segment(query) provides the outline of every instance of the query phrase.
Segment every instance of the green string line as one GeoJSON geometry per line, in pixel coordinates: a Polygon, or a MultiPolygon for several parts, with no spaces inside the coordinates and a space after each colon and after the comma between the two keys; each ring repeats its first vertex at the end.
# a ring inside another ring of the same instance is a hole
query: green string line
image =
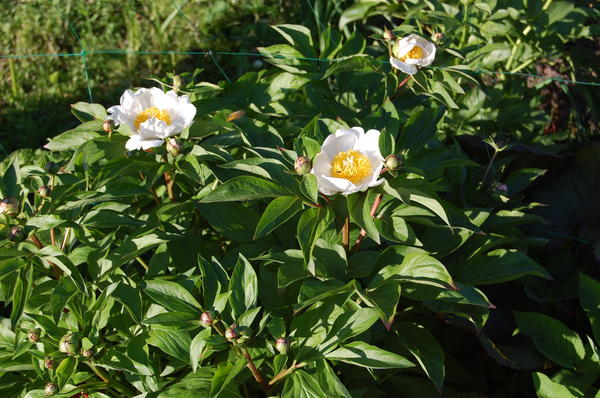
{"type": "MultiPolygon", "coordinates": [[[[303,61],[323,62],[334,63],[342,61],[342,59],[327,59],[308,57],[300,57],[286,56],[279,54],[275,54],[248,52],[198,51],[177,51],[173,50],[157,51],[138,51],[116,50],[93,50],[87,51],[83,50],[83,53],[64,53],[42,54],[0,54],[0,58],[12,58],[16,59],[38,57],[55,57],[82,56],[97,54],[104,54],[125,55],[129,54],[136,55],[213,55],[236,56],[252,56],[265,58],[284,59],[293,59],[303,61]]],[[[473,74],[499,74],[513,76],[538,78],[576,85],[583,85],[600,87],[600,83],[596,82],[580,81],[540,75],[517,72],[495,71],[481,69],[477,70],[461,70],[461,72],[473,74]]],[[[431,69],[446,70],[452,70],[452,67],[427,67],[431,69]]],[[[389,61],[377,60],[380,64],[389,64],[389,61]]],[[[231,80],[226,77],[229,82],[231,80]]]]}
{"type": "MultiPolygon", "coordinates": [[[[224,77],[228,83],[232,83],[229,77],[217,60],[212,51],[209,50],[209,51],[205,53],[210,56],[212,61],[220,72],[224,77]]],[[[180,6],[177,5],[175,0],[172,0],[172,2],[173,6],[177,9],[178,13],[183,17],[191,28],[195,30],[196,28],[193,23],[187,16],[180,7],[180,6]]],[[[196,36],[196,40],[199,41],[197,37],[196,36]]]]}
{"type": "Polygon", "coordinates": [[[86,56],[87,54],[83,45],[77,32],[70,22],[67,22],[70,29],[74,35],[81,48],[81,52],[77,55],[81,56],[84,73],[85,78],[87,83],[88,95],[91,104],[93,100],[91,81],[88,72],[86,60],[86,56]]]}

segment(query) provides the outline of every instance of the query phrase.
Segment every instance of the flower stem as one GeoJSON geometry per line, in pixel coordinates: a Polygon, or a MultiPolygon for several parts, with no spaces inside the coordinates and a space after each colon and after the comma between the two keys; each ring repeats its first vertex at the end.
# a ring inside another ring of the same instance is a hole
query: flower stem
{"type": "MultiPolygon", "coordinates": [[[[62,275],[62,271],[57,265],[52,262],[48,261],[54,273],[58,280],[62,275]]],[[[35,234],[30,235],[30,240],[34,243],[37,248],[41,250],[44,246],[41,242],[35,235],[35,234]]]]}
{"type": "Polygon", "coordinates": [[[294,362],[290,368],[283,370],[275,376],[274,376],[272,380],[270,380],[268,384],[272,385],[276,383],[290,374],[296,369],[297,369],[306,365],[306,363],[301,363],[297,364],[294,362]]]}
{"type": "Polygon", "coordinates": [[[88,365],[97,376],[104,382],[108,384],[116,390],[122,393],[126,396],[133,396],[132,392],[126,386],[119,382],[115,380],[110,379],[110,376],[101,369],[96,367],[93,363],[87,362],[88,365]]]}
{"type": "MultiPolygon", "coordinates": [[[[376,197],[371,209],[370,214],[371,217],[374,217],[377,210],[381,202],[382,198],[382,194],[378,194],[376,197]]],[[[366,231],[365,229],[361,229],[359,236],[352,250],[352,252],[354,252],[358,251],[360,245],[364,239],[366,235],[366,231]]]]}
{"type": "Polygon", "coordinates": [[[266,383],[261,373],[256,367],[253,362],[252,358],[247,349],[247,348],[242,346],[240,350],[247,362],[247,365],[253,375],[255,379],[261,386],[266,393],[270,393],[270,385],[266,383]]]}
{"type": "Polygon", "coordinates": [[[174,198],[173,191],[173,186],[174,180],[171,176],[169,172],[165,172],[164,175],[165,180],[165,184],[167,191],[168,197],[172,202],[174,198]]]}
{"type": "Polygon", "coordinates": [[[345,219],[344,224],[342,228],[342,243],[345,250],[348,254],[349,248],[349,217],[348,215],[345,219]]]}
{"type": "Polygon", "coordinates": [[[398,84],[396,93],[391,97],[390,96],[390,101],[394,101],[400,94],[400,93],[399,89],[401,88],[411,79],[412,75],[409,75],[398,84]]]}

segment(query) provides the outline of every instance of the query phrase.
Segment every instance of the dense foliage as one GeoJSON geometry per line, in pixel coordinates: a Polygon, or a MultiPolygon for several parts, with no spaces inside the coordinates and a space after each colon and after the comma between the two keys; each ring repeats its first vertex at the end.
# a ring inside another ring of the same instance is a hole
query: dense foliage
{"type": "MultiPolygon", "coordinates": [[[[175,139],[150,149],[127,151],[126,144],[136,132],[126,122],[114,127],[103,104],[77,102],[71,109],[81,124],[51,139],[42,150],[18,150],[0,162],[1,221],[5,238],[0,243],[0,392],[10,397],[283,397],[519,397],[562,398],[599,396],[600,284],[598,280],[598,146],[574,147],[590,140],[597,128],[597,87],[581,87],[546,79],[534,81],[480,73],[491,68],[517,73],[532,65],[575,66],[564,77],[594,80],[593,62],[570,49],[589,46],[597,27],[598,10],[572,2],[488,1],[476,2],[360,2],[340,11],[315,3],[315,29],[292,24],[271,26],[280,43],[258,49],[270,66],[217,84],[201,80],[197,73],[165,76],[159,85],[187,94],[196,108],[194,122],[175,139]],[[385,164],[381,182],[357,193],[324,195],[319,177],[310,171],[330,134],[356,126],[381,131],[377,144],[385,164]],[[389,66],[397,38],[416,33],[438,44],[434,62],[410,77],[389,66]],[[573,101],[572,107],[560,106],[563,115],[544,115],[543,96],[556,85],[573,101]],[[558,156],[555,150],[572,147],[573,156],[558,156]]],[[[149,113],[166,120],[157,109],[149,113]]]]}

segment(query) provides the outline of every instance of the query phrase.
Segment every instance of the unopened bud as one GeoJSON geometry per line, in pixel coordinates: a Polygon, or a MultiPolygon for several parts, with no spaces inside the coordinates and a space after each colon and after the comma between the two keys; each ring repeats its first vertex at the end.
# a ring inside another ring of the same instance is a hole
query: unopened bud
{"type": "Polygon", "coordinates": [[[226,329],[225,333],[225,337],[228,341],[232,341],[238,339],[239,337],[239,332],[237,326],[237,324],[233,324],[228,328],[226,329]]]}
{"type": "Polygon", "coordinates": [[[14,226],[9,229],[7,236],[7,238],[10,242],[17,243],[22,242],[25,238],[26,237],[25,232],[23,227],[19,226],[14,226]]]}
{"type": "Polygon", "coordinates": [[[389,41],[390,41],[396,38],[392,31],[385,29],[383,35],[384,40],[389,41]]]}
{"type": "Polygon", "coordinates": [[[58,388],[56,384],[52,383],[48,383],[45,388],[45,394],[46,396],[50,396],[54,395],[58,392],[58,388]]]}
{"type": "Polygon", "coordinates": [[[94,349],[90,348],[90,349],[83,350],[81,351],[81,355],[86,358],[88,358],[92,357],[95,353],[94,349]]]}
{"type": "Polygon", "coordinates": [[[211,327],[216,319],[217,317],[216,313],[214,311],[210,310],[206,311],[201,314],[200,319],[201,324],[205,327],[211,327]]]}
{"type": "Polygon", "coordinates": [[[46,359],[45,360],[45,367],[48,369],[53,369],[55,364],[55,361],[53,359],[49,358],[48,358],[46,359]]]}
{"type": "Polygon", "coordinates": [[[182,81],[181,77],[177,75],[174,75],[173,78],[173,83],[172,88],[175,93],[179,93],[177,92],[181,89],[182,81]]]}
{"type": "Polygon", "coordinates": [[[385,167],[389,170],[395,170],[403,166],[403,157],[399,155],[393,154],[391,154],[385,158],[385,167]]]}
{"type": "Polygon", "coordinates": [[[28,337],[29,341],[33,343],[38,342],[40,338],[39,331],[40,330],[35,329],[28,331],[28,337]]]}
{"type": "Polygon", "coordinates": [[[103,122],[103,130],[107,133],[112,133],[114,125],[114,121],[110,119],[108,119],[103,122]]]}
{"type": "Polygon", "coordinates": [[[254,68],[258,69],[262,68],[264,64],[263,61],[259,60],[255,60],[253,64],[254,68]]]}
{"type": "Polygon", "coordinates": [[[49,187],[44,185],[37,189],[39,190],[37,191],[40,196],[44,198],[50,196],[51,191],[49,187]]]}
{"type": "Polygon", "coordinates": [[[181,152],[183,147],[181,140],[174,138],[170,138],[167,142],[166,146],[167,152],[171,154],[173,157],[177,157],[181,152]]]}
{"type": "Polygon", "coordinates": [[[74,355],[76,353],[79,346],[79,339],[76,335],[72,333],[68,333],[62,337],[59,343],[59,351],[66,354],[70,356],[74,355]]]}
{"type": "Polygon", "coordinates": [[[241,119],[245,114],[245,111],[243,110],[239,110],[229,114],[227,118],[227,121],[230,122],[241,119]]]}
{"type": "Polygon", "coordinates": [[[504,196],[508,196],[509,191],[507,185],[503,183],[499,182],[495,181],[497,182],[493,182],[490,186],[490,191],[494,194],[502,195],[504,196]]]}
{"type": "Polygon", "coordinates": [[[13,198],[6,198],[1,201],[0,202],[0,215],[4,215],[7,216],[12,217],[16,216],[19,212],[19,206],[20,204],[18,200],[13,198]]]}
{"type": "Polygon", "coordinates": [[[436,42],[440,42],[444,37],[445,36],[441,33],[439,32],[432,34],[432,41],[436,42]]]}
{"type": "Polygon", "coordinates": [[[48,173],[52,174],[56,174],[58,173],[60,169],[60,165],[54,162],[51,162],[51,161],[46,164],[45,169],[48,173]]]}
{"type": "Polygon", "coordinates": [[[279,338],[276,340],[275,347],[279,353],[283,353],[281,354],[286,354],[289,349],[290,345],[290,341],[286,338],[279,338]]]}
{"type": "Polygon", "coordinates": [[[310,172],[312,168],[312,163],[307,157],[303,156],[299,156],[294,163],[294,167],[297,174],[304,175],[310,173],[310,172]]]}

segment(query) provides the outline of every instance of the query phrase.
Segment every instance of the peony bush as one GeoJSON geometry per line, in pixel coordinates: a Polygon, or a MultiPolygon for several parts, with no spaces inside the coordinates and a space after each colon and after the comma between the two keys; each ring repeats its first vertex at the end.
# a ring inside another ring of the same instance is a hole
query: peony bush
{"type": "Polygon", "coordinates": [[[524,384],[498,386],[499,393],[565,397],[595,393],[594,382],[598,376],[597,327],[600,283],[582,275],[581,300],[594,328],[587,340],[558,320],[532,310],[526,299],[511,307],[504,296],[523,296],[523,291],[553,276],[532,257],[547,241],[533,236],[522,226],[543,221],[531,211],[540,206],[521,193],[541,174],[524,167],[508,146],[489,138],[479,142],[490,155],[484,162],[454,135],[453,127],[466,115],[454,109],[459,97],[478,91],[481,85],[455,52],[412,34],[396,40],[392,31],[375,38],[381,51],[374,53],[358,30],[347,38],[330,28],[315,42],[311,30],[297,25],[273,26],[287,43],[259,49],[273,67],[243,74],[237,81],[214,84],[196,80],[197,73],[163,80],[162,86],[125,91],[118,106],[77,103],[71,109],[82,124],[51,139],[43,150],[19,150],[2,161],[0,218],[6,238],[0,242],[0,297],[7,316],[0,320],[0,389],[5,397],[313,397],[456,396],[484,391],[480,383],[499,384],[496,374],[524,384]],[[510,319],[499,332],[497,318],[510,319]],[[554,367],[553,379],[541,371],[554,367]]]}

